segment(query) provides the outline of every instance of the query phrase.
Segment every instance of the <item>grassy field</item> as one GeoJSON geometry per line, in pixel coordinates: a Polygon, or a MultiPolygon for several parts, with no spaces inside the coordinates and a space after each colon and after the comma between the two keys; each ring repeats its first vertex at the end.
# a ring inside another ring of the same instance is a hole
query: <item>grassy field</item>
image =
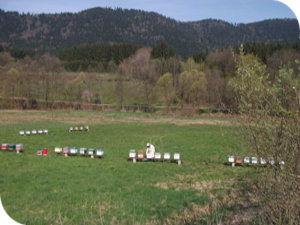
{"type": "Polygon", "coordinates": [[[226,217],[235,210],[228,203],[233,194],[235,182],[246,176],[251,176],[253,169],[248,167],[234,167],[223,165],[228,155],[233,153],[240,154],[239,139],[232,134],[232,127],[228,119],[207,118],[196,117],[190,118],[141,113],[133,113],[70,111],[0,111],[0,143],[22,143],[26,149],[24,153],[16,154],[16,152],[0,151],[0,193],[2,202],[7,213],[18,222],[25,224],[161,224],[180,224],[185,221],[200,223],[203,219],[207,218],[209,205],[217,199],[221,204],[220,212],[226,217]],[[151,142],[155,147],[157,152],[180,153],[181,158],[185,160],[182,165],[168,162],[137,162],[127,161],[128,154],[130,149],[146,149],[146,142],[151,142]],[[80,147],[103,149],[106,156],[102,159],[79,156],[57,156],[54,152],[54,146],[80,147]],[[48,129],[50,135],[43,135],[19,136],[19,130],[48,129]],[[90,132],[81,131],[69,133],[68,126],[90,125],[90,132]],[[47,147],[49,151],[49,156],[36,156],[37,151],[47,147]]]}

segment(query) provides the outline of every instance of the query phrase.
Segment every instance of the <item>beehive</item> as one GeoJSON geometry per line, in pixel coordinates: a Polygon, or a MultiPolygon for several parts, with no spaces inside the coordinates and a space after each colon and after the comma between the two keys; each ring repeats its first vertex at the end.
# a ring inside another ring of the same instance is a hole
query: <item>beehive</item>
{"type": "Polygon", "coordinates": [[[43,155],[46,155],[44,156],[48,155],[48,149],[43,149],[43,155]]]}
{"type": "Polygon", "coordinates": [[[74,131],[78,131],[78,127],[74,127],[74,131]]]}
{"type": "Polygon", "coordinates": [[[281,160],[279,160],[278,164],[279,162],[279,165],[285,165],[285,161],[281,160]]]}
{"type": "Polygon", "coordinates": [[[19,134],[23,136],[24,134],[25,136],[25,132],[22,130],[18,132],[20,133],[19,134]]]}
{"type": "Polygon", "coordinates": [[[0,150],[2,150],[2,144],[0,142],[0,150]]]}
{"type": "Polygon", "coordinates": [[[89,126],[85,126],[85,131],[89,131],[89,126]]]}
{"type": "Polygon", "coordinates": [[[244,163],[247,163],[245,164],[250,163],[250,159],[247,155],[244,159],[244,163]]]}
{"type": "Polygon", "coordinates": [[[37,134],[37,131],[36,130],[32,130],[31,134],[32,133],[33,134],[37,134]]]}
{"type": "Polygon", "coordinates": [[[43,151],[42,150],[38,150],[37,153],[37,155],[42,155],[43,153],[43,151]]]}
{"type": "Polygon", "coordinates": [[[5,143],[3,144],[2,145],[2,150],[8,150],[9,149],[9,145],[5,143]]]}
{"type": "Polygon", "coordinates": [[[48,134],[48,130],[46,128],[45,130],[44,128],[43,133],[47,135],[48,134]]]}
{"type": "Polygon", "coordinates": [[[129,155],[130,158],[135,158],[136,156],[136,151],[134,150],[130,150],[129,155]]]}
{"type": "Polygon", "coordinates": [[[14,144],[9,144],[9,150],[11,150],[11,151],[16,149],[16,145],[14,144]]]}
{"type": "Polygon", "coordinates": [[[146,158],[151,159],[155,156],[154,155],[150,153],[148,153],[147,155],[146,153],[146,158]]]}
{"type": "Polygon", "coordinates": [[[68,147],[64,147],[63,150],[64,155],[65,154],[69,154],[70,152],[70,148],[68,147]]]}
{"type": "Polygon", "coordinates": [[[80,148],[80,154],[87,154],[87,148],[80,148]]]}
{"type": "Polygon", "coordinates": [[[257,164],[257,157],[251,157],[251,163],[253,164],[257,164]]]}
{"type": "Polygon", "coordinates": [[[266,164],[266,160],[262,157],[260,157],[260,164],[262,165],[266,164]]]}
{"type": "Polygon", "coordinates": [[[23,144],[17,144],[16,146],[16,150],[19,151],[23,151],[23,144]]]}
{"type": "Polygon", "coordinates": [[[42,134],[43,132],[40,128],[38,131],[38,134],[42,134]]]}
{"type": "Polygon", "coordinates": [[[96,151],[96,155],[99,156],[103,156],[104,155],[104,151],[101,149],[97,149],[96,151]]]}
{"type": "Polygon", "coordinates": [[[275,161],[274,158],[270,158],[269,161],[269,162],[271,165],[275,165],[275,161]]]}
{"type": "Polygon", "coordinates": [[[70,152],[72,154],[77,154],[78,153],[78,149],[75,147],[71,147],[70,152]]]}
{"type": "Polygon", "coordinates": [[[69,132],[73,131],[73,127],[69,127],[69,132]]]}
{"type": "Polygon", "coordinates": [[[241,156],[237,156],[236,159],[236,163],[242,163],[242,159],[241,156]]]}
{"type": "Polygon", "coordinates": [[[83,131],[83,127],[81,125],[79,128],[79,131],[83,131]]]}
{"type": "Polygon", "coordinates": [[[138,158],[144,158],[145,154],[144,155],[144,150],[138,150],[138,158]]]}
{"type": "Polygon", "coordinates": [[[30,135],[31,132],[28,130],[26,130],[25,133],[26,135],[30,135]]]}
{"type": "Polygon", "coordinates": [[[170,160],[170,153],[164,153],[164,160],[170,160]]]}
{"type": "Polygon", "coordinates": [[[89,156],[90,155],[94,155],[95,153],[95,149],[93,148],[89,148],[88,151],[89,156]]]}
{"type": "Polygon", "coordinates": [[[62,147],[60,146],[56,146],[55,149],[55,153],[62,153],[62,147]]]}
{"type": "Polygon", "coordinates": [[[228,156],[228,162],[230,163],[234,163],[235,161],[235,160],[234,156],[228,156]]]}
{"type": "Polygon", "coordinates": [[[174,153],[174,158],[175,160],[179,160],[180,158],[180,154],[178,153],[174,153]]]}
{"type": "Polygon", "coordinates": [[[155,154],[155,159],[161,159],[161,153],[157,152],[155,154]]]}

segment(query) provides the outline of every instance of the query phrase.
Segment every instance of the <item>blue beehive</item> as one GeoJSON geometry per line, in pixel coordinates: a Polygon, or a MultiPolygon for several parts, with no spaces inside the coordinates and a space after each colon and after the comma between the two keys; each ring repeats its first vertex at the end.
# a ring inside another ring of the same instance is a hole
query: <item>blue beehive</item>
{"type": "Polygon", "coordinates": [[[78,149],[75,147],[71,147],[70,152],[72,154],[77,154],[78,153],[78,149]]]}
{"type": "Polygon", "coordinates": [[[97,149],[96,151],[96,155],[99,156],[100,156],[104,155],[104,151],[101,149],[97,149]]]}

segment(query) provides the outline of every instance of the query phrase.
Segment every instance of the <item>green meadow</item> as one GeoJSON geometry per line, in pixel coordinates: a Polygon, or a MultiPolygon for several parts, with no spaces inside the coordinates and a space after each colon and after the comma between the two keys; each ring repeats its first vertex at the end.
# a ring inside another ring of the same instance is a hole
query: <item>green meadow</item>
{"type": "Polygon", "coordinates": [[[249,167],[233,167],[224,165],[229,154],[242,154],[239,138],[233,132],[234,128],[228,119],[193,117],[192,118],[142,113],[128,113],[88,111],[0,111],[0,143],[22,143],[25,149],[23,153],[0,151],[0,192],[1,200],[6,211],[10,217],[22,224],[166,224],[180,224],[184,221],[206,224],[207,218],[211,217],[206,209],[217,199],[220,203],[220,212],[225,217],[234,213],[234,208],[228,206],[228,196],[233,195],[235,183],[247,176],[252,176],[254,169],[249,167]],[[180,153],[180,158],[185,161],[180,165],[170,162],[140,162],[134,163],[128,159],[130,149],[146,149],[146,142],[151,142],[159,153],[169,152],[172,157],[174,153],[180,153]],[[92,158],[85,156],[71,156],[55,155],[54,146],[103,149],[106,157],[100,158],[92,158]],[[48,129],[49,135],[41,135],[19,136],[19,130],[48,129]],[[78,131],[68,132],[69,126],[86,126],[90,126],[90,131],[78,131]],[[38,156],[36,151],[48,148],[48,156],[38,156]]]}

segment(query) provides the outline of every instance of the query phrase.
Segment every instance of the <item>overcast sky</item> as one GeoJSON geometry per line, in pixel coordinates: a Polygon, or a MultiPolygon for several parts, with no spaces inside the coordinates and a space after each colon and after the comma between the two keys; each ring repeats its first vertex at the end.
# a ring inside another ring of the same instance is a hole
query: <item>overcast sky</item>
{"type": "MultiPolygon", "coordinates": [[[[196,21],[210,18],[222,20],[233,23],[247,23],[276,18],[296,18],[295,14],[288,6],[280,2],[273,0],[83,0],[85,1],[79,0],[0,0],[0,9],[7,11],[17,11],[20,13],[35,13],[33,14],[48,13],[76,12],[95,7],[108,7],[112,8],[117,7],[125,9],[140,9],[146,11],[152,11],[182,22],[191,21],[196,21]]],[[[300,12],[300,5],[298,4],[299,7],[293,8],[294,11],[298,9],[300,12]]],[[[282,0],[285,1],[289,1],[300,2],[299,0],[282,0]]]]}

